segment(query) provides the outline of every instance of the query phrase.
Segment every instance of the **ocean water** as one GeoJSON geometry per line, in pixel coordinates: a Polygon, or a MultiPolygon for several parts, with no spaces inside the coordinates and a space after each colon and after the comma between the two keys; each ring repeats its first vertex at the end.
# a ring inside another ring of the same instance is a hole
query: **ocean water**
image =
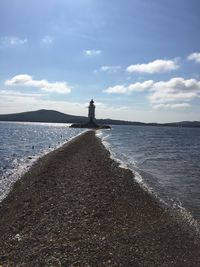
{"type": "Polygon", "coordinates": [[[81,129],[69,128],[69,124],[45,123],[4,122],[0,122],[0,201],[6,196],[14,182],[19,179],[20,176],[40,157],[49,152],[57,148],[74,137],[86,130],[81,129]]]}
{"type": "Polygon", "coordinates": [[[112,126],[112,130],[101,130],[96,134],[101,138],[106,147],[110,150],[113,157],[121,162],[122,166],[130,168],[136,175],[136,180],[148,190],[154,194],[167,205],[171,208],[176,209],[176,208],[189,218],[195,219],[199,224],[200,218],[200,128],[157,127],[129,126],[112,126]]]}

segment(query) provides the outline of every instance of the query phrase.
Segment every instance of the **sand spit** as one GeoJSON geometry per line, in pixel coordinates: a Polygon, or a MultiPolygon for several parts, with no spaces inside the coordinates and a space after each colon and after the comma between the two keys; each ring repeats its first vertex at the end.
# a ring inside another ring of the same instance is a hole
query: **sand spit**
{"type": "Polygon", "coordinates": [[[57,150],[41,158],[15,185],[12,191],[1,204],[0,209],[0,266],[35,266],[124,266],[168,266],[200,266],[200,240],[191,235],[174,221],[163,208],[159,206],[155,200],[135,183],[130,171],[119,168],[115,162],[109,158],[109,153],[103,146],[101,142],[95,135],[93,131],[88,131],[57,150]]]}

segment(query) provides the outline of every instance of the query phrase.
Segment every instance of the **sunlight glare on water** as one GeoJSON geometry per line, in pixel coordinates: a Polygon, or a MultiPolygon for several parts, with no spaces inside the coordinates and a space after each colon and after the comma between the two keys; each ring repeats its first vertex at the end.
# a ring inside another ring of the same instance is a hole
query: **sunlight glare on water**
{"type": "Polygon", "coordinates": [[[0,201],[4,198],[8,192],[9,189],[12,185],[31,165],[34,162],[40,157],[46,153],[55,149],[60,146],[64,143],[77,135],[81,133],[86,130],[81,129],[69,128],[70,124],[48,123],[3,122],[0,122],[0,201]]]}

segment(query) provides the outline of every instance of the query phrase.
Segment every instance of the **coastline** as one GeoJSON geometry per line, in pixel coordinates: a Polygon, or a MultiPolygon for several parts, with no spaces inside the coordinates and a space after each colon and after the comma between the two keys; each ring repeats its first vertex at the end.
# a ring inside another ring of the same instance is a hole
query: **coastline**
{"type": "Polygon", "coordinates": [[[133,174],[134,179],[139,185],[144,190],[148,192],[151,196],[151,197],[155,198],[159,205],[161,205],[164,209],[169,211],[170,215],[174,217],[174,218],[178,223],[192,234],[200,237],[200,221],[189,211],[179,202],[177,202],[173,199],[169,198],[169,196],[167,196],[166,192],[158,193],[153,187],[146,183],[143,177],[147,175],[147,173],[143,170],[139,169],[134,163],[134,165],[129,163],[130,162],[126,162],[126,159],[121,159],[119,155],[115,154],[117,153],[112,150],[110,143],[107,140],[107,136],[102,137],[102,133],[97,132],[96,130],[96,136],[100,139],[106,150],[108,150],[110,154],[110,158],[116,162],[120,168],[126,169],[130,170],[133,174]],[[165,198],[163,198],[163,193],[165,194],[165,198]]]}
{"type": "MultiPolygon", "coordinates": [[[[84,131],[77,133],[74,135],[68,135],[66,136],[62,135],[62,139],[58,139],[53,142],[49,143],[44,146],[39,150],[33,149],[31,149],[31,144],[29,150],[28,149],[26,155],[23,156],[18,158],[18,160],[17,164],[9,166],[4,167],[2,168],[6,171],[5,175],[4,173],[0,174],[1,178],[0,185],[1,188],[0,193],[0,204],[3,200],[9,193],[12,189],[13,185],[27,172],[28,172],[31,167],[39,160],[46,155],[57,149],[61,147],[67,142],[71,141],[74,137],[75,138],[84,132],[86,130],[82,130],[84,131]]],[[[24,122],[26,125],[30,123],[28,122],[24,122]]],[[[66,123],[62,125],[66,127],[66,123]]],[[[14,157],[16,157],[16,155],[14,152],[14,157]]],[[[67,127],[68,129],[69,127],[70,123],[67,127]]],[[[20,123],[20,124],[23,122],[17,122],[20,123]]],[[[41,123],[39,124],[43,124],[45,123],[41,123]]],[[[8,156],[11,157],[11,155],[8,156]]],[[[35,142],[34,145],[35,147],[35,142]]]]}
{"type": "Polygon", "coordinates": [[[176,222],[164,208],[160,206],[157,202],[134,181],[132,172],[118,167],[117,163],[111,159],[109,153],[104,147],[93,131],[88,131],[71,140],[60,148],[42,157],[15,185],[13,189],[0,204],[0,265],[5,266],[200,266],[200,239],[191,235],[176,222]]]}

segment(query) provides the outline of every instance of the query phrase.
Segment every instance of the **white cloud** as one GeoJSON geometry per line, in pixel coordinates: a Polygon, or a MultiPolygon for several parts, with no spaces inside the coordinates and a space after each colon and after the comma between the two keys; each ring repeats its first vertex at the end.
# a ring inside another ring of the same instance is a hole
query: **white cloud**
{"type": "Polygon", "coordinates": [[[118,85],[111,87],[109,87],[103,91],[107,93],[112,93],[121,94],[133,92],[140,92],[151,88],[154,82],[152,80],[148,80],[144,82],[139,82],[131,84],[127,86],[123,85],[118,85]]]}
{"type": "Polygon", "coordinates": [[[7,36],[3,37],[0,40],[1,45],[4,46],[18,46],[26,44],[28,42],[27,38],[22,39],[18,37],[14,36],[9,37],[7,36]]]}
{"type": "Polygon", "coordinates": [[[108,88],[103,91],[110,94],[112,93],[123,94],[128,92],[127,87],[123,85],[115,85],[117,86],[109,87],[108,88]]]}
{"type": "Polygon", "coordinates": [[[197,97],[197,94],[193,92],[186,92],[184,93],[180,92],[174,93],[176,92],[169,92],[165,91],[159,90],[149,96],[149,99],[152,104],[159,103],[165,103],[179,101],[190,101],[196,97],[197,97]]]}
{"type": "Polygon", "coordinates": [[[166,109],[170,108],[171,109],[183,108],[187,108],[191,106],[189,103],[178,103],[174,104],[158,104],[153,106],[154,109],[166,108],[166,109]]]}
{"type": "Polygon", "coordinates": [[[71,92],[71,87],[69,86],[64,82],[57,82],[51,83],[46,80],[34,80],[32,77],[32,76],[25,74],[21,74],[15,76],[9,80],[5,81],[5,85],[12,86],[20,85],[21,86],[35,87],[47,92],[53,92],[61,94],[67,94],[71,92]]]}
{"type": "Polygon", "coordinates": [[[199,81],[195,79],[189,79],[187,80],[183,78],[177,77],[178,78],[173,78],[168,81],[162,81],[154,83],[151,90],[152,92],[149,97],[150,102],[154,104],[165,103],[180,101],[187,101],[187,102],[192,100],[195,98],[200,96],[200,81],[199,81]]]}
{"type": "Polygon", "coordinates": [[[84,50],[83,53],[87,56],[93,56],[100,55],[101,54],[101,50],[84,50]]]}
{"type": "Polygon", "coordinates": [[[119,70],[120,68],[121,70],[121,66],[101,66],[100,70],[104,72],[115,72],[119,70]]]}
{"type": "Polygon", "coordinates": [[[87,115],[83,104],[74,102],[74,103],[69,102],[65,101],[57,101],[46,99],[47,95],[34,94],[17,92],[12,91],[8,90],[8,91],[3,90],[1,91],[0,92],[0,114],[4,114],[11,113],[28,111],[40,109],[49,109],[56,110],[70,114],[81,115],[87,115]]]}
{"type": "Polygon", "coordinates": [[[146,80],[148,81],[134,83],[126,86],[124,85],[118,85],[105,89],[104,92],[111,94],[124,94],[134,92],[141,92],[147,90],[149,95],[148,94],[148,99],[150,103],[156,108],[185,108],[190,106],[189,102],[196,98],[200,98],[200,81],[193,79],[185,79],[180,77],[176,77],[171,79],[167,81],[163,81],[155,82],[152,80],[146,80]]]}
{"type": "Polygon", "coordinates": [[[43,40],[41,40],[43,44],[47,45],[51,45],[53,42],[53,38],[51,36],[47,35],[46,35],[41,39],[43,40]]]}
{"type": "Polygon", "coordinates": [[[36,98],[44,96],[42,94],[32,93],[24,93],[16,91],[9,90],[9,91],[4,90],[0,90],[0,94],[2,98],[3,95],[4,97],[8,96],[21,97],[25,98],[26,97],[30,98],[31,97],[36,98]]]}
{"type": "Polygon", "coordinates": [[[155,73],[170,71],[175,70],[179,68],[179,66],[176,59],[174,60],[167,60],[157,59],[157,60],[144,64],[137,64],[128,66],[126,70],[131,73],[133,72],[146,73],[152,74],[155,73]]]}
{"type": "Polygon", "coordinates": [[[131,92],[140,92],[148,89],[152,87],[151,86],[155,83],[154,82],[153,80],[146,80],[148,81],[141,82],[137,82],[133,84],[131,84],[128,86],[128,90],[131,92]]]}
{"type": "Polygon", "coordinates": [[[193,61],[197,63],[200,63],[200,53],[194,53],[190,54],[187,58],[188,60],[193,61]]]}
{"type": "Polygon", "coordinates": [[[0,90],[0,113],[3,114],[19,112],[24,111],[34,110],[40,102],[43,96],[44,95],[39,94],[29,93],[22,93],[22,92],[7,90],[9,91],[4,90],[0,90]]]}

